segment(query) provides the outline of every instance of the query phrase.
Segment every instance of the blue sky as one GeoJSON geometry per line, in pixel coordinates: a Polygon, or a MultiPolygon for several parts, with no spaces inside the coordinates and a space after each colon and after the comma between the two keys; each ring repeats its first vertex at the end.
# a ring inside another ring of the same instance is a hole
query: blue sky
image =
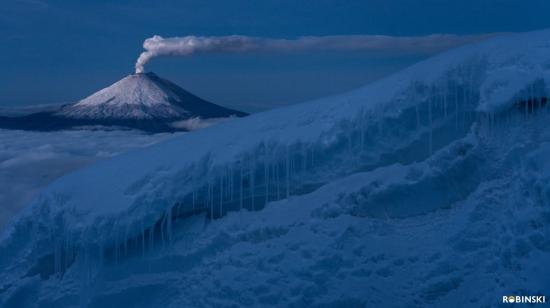
{"type": "MultiPolygon", "coordinates": [[[[397,36],[416,36],[436,33],[469,34],[526,31],[550,27],[550,20],[546,15],[550,10],[550,0],[373,0],[351,1],[309,0],[221,1],[111,1],[5,0],[0,7],[0,65],[3,71],[0,75],[0,106],[68,102],[77,100],[133,72],[134,63],[142,48],[143,39],[158,34],[166,37],[192,35],[215,36],[237,34],[263,37],[290,38],[307,35],[379,34],[397,36]]],[[[206,54],[183,58],[159,58],[152,61],[146,68],[179,84],[188,90],[216,103],[252,110],[293,103],[349,90],[389,74],[428,56],[427,54],[410,54],[319,51],[293,54],[206,54]]]]}

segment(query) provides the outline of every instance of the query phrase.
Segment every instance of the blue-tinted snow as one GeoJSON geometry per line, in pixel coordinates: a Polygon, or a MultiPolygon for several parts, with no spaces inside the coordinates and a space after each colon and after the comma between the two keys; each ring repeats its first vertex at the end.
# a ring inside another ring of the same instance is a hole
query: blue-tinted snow
{"type": "Polygon", "coordinates": [[[539,295],[548,290],[550,269],[544,265],[550,254],[550,213],[547,157],[550,141],[548,98],[550,62],[550,30],[501,37],[445,53],[378,82],[346,94],[255,115],[225,123],[108,160],[62,178],[48,188],[4,235],[0,244],[0,302],[6,306],[132,306],[136,307],[327,306],[494,306],[501,303],[503,295],[539,295]]]}

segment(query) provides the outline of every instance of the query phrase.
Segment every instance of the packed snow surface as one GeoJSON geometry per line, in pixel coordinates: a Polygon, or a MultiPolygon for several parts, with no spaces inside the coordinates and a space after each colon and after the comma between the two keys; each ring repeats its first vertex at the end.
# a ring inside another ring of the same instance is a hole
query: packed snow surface
{"type": "Polygon", "coordinates": [[[49,186],[11,226],[0,240],[0,304],[6,307],[88,306],[93,307],[232,307],[236,306],[345,307],[381,306],[400,307],[425,307],[498,306],[504,295],[544,295],[550,285],[550,267],[545,265],[550,255],[550,130],[547,126],[550,61],[550,30],[504,36],[444,53],[356,91],[227,122],[122,155],[68,175],[49,186]]]}

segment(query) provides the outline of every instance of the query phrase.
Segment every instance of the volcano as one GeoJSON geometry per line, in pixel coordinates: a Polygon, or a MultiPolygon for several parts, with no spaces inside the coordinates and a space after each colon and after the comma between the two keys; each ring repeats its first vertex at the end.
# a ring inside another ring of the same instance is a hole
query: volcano
{"type": "Polygon", "coordinates": [[[214,104],[194,95],[175,84],[150,72],[129,75],[109,86],[75,103],[64,105],[56,110],[36,113],[15,117],[0,116],[0,128],[47,131],[83,127],[117,127],[137,129],[149,132],[165,132],[189,130],[189,126],[183,124],[186,120],[205,121],[246,116],[246,113],[230,109],[214,104]]]}

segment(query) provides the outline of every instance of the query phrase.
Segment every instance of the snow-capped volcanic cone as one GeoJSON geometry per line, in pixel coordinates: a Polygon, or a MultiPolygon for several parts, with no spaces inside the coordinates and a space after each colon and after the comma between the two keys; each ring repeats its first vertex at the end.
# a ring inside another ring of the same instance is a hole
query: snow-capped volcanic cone
{"type": "Polygon", "coordinates": [[[95,93],[73,105],[65,106],[58,114],[73,118],[96,119],[100,118],[107,119],[150,119],[179,120],[197,117],[205,119],[210,118],[219,118],[233,116],[244,116],[244,113],[222,107],[206,101],[186,91],[170,81],[163,79],[152,73],[138,73],[126,77],[110,86],[95,93]]]}
{"type": "Polygon", "coordinates": [[[186,91],[170,81],[163,79],[152,73],[139,73],[130,75],[74,104],[65,105],[55,111],[36,113],[21,117],[0,117],[0,127],[9,128],[41,130],[51,130],[87,126],[114,126],[134,128],[152,132],[184,130],[189,130],[191,125],[187,125],[186,120],[192,120],[195,126],[200,125],[196,121],[210,121],[224,118],[245,116],[246,114],[242,112],[225,108],[202,99],[186,91]]]}

